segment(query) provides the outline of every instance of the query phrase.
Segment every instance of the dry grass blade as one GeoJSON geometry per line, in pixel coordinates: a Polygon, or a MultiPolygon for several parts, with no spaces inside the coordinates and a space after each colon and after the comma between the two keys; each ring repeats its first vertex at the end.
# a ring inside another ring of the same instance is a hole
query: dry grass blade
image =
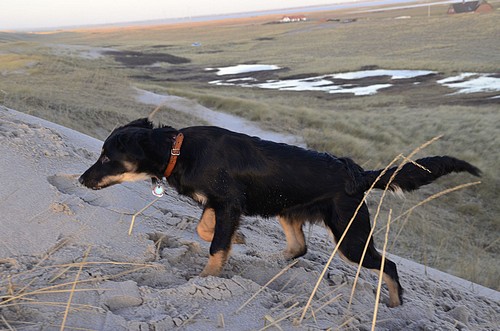
{"type": "Polygon", "coordinates": [[[62,323],[60,329],[62,331],[64,330],[71,304],[72,299],[77,285],[78,284],[78,280],[82,271],[84,264],[85,260],[87,259],[91,249],[91,247],[89,247],[85,253],[84,255],[78,271],[73,282],[69,297],[68,299],[66,308],[64,314],[62,323]]]}
{"type": "MultiPolygon", "coordinates": [[[[356,287],[358,281],[362,266],[362,262],[364,261],[365,256],[368,249],[369,241],[367,241],[364,247],[361,257],[360,262],[358,265],[353,285],[351,291],[348,306],[350,309],[354,295],[356,287]]],[[[377,212],[373,220],[371,228],[369,233],[368,238],[372,238],[374,230],[376,226],[380,208],[381,204],[382,206],[383,198],[387,190],[384,190],[384,193],[380,200],[378,205],[377,212]]]]}
{"type": "MultiPolygon", "coordinates": [[[[373,218],[372,225],[369,233],[368,238],[371,238],[374,232],[380,213],[383,202],[391,184],[402,167],[409,162],[409,158],[399,154],[398,158],[402,158],[403,162],[400,164],[396,170],[391,176],[384,190],[377,206],[376,214],[373,218]]],[[[360,272],[361,272],[362,264],[364,260],[366,253],[368,249],[369,241],[367,241],[364,247],[362,255],[357,270],[353,286],[352,287],[349,302],[349,308],[351,305],[352,301],[355,291],[360,272]]],[[[413,151],[411,155],[413,155],[417,152],[413,151]]]]}
{"type": "Polygon", "coordinates": [[[295,303],[282,312],[277,318],[274,318],[269,315],[266,315],[265,318],[270,321],[271,321],[271,324],[267,324],[262,328],[258,331],[262,331],[265,330],[274,326],[275,327],[281,329],[278,323],[279,323],[284,320],[289,318],[294,315],[295,315],[300,312],[301,309],[293,309],[296,308],[299,304],[299,302],[295,302],[295,303]]]}
{"type": "Polygon", "coordinates": [[[45,253],[43,258],[35,265],[35,268],[39,266],[53,254],[68,244],[71,240],[71,238],[64,238],[56,243],[49,251],[45,253]]]}
{"type": "MultiPolygon", "coordinates": [[[[20,330],[28,329],[32,329],[29,327],[33,326],[34,328],[37,324],[38,323],[22,321],[17,320],[13,321],[12,320],[8,320],[7,322],[14,323],[17,325],[23,325],[20,330]]],[[[98,331],[94,329],[83,328],[79,327],[68,327],[67,329],[82,331],[98,331]]],[[[53,327],[55,328],[59,326],[60,325],[51,324],[47,324],[48,327],[53,327]]],[[[12,329],[15,330],[17,329],[12,329]]]]}
{"type": "MultiPolygon", "coordinates": [[[[61,302],[41,301],[37,301],[31,300],[28,302],[24,302],[12,304],[8,304],[3,307],[8,307],[16,305],[30,305],[45,306],[62,307],[66,307],[66,303],[61,302]]],[[[74,310],[86,309],[93,310],[104,311],[104,309],[100,307],[94,306],[87,304],[77,304],[73,303],[71,309],[74,310]]],[[[87,289],[83,290],[75,290],[75,292],[91,291],[95,291],[95,289],[87,289]]],[[[60,293],[65,293],[70,292],[68,291],[70,290],[62,292],[57,292],[60,293]]]]}
{"type": "Polygon", "coordinates": [[[327,301],[315,310],[315,314],[317,315],[317,313],[321,311],[324,308],[334,302],[338,300],[342,297],[342,294],[339,294],[327,301]]]}
{"type": "MultiPolygon", "coordinates": [[[[54,253],[66,245],[72,239],[68,238],[67,238],[57,242],[55,246],[52,247],[49,251],[45,253],[43,257],[31,270],[33,270],[41,267],[41,264],[45,261],[54,253]]],[[[13,259],[8,259],[4,260],[0,260],[0,264],[9,262],[10,263],[15,263],[15,265],[19,265],[17,261],[13,259]]],[[[28,288],[35,279],[34,279],[26,285],[20,290],[19,289],[18,293],[22,293],[26,288],[28,288]]],[[[26,273],[22,272],[24,273],[19,273],[13,276],[16,277],[20,277],[25,275],[26,273]]],[[[10,289],[12,288],[11,277],[8,278],[9,285],[8,285],[10,289]]],[[[11,293],[10,293],[12,297],[15,294],[11,293]]],[[[1,280],[0,282],[0,286],[2,284],[1,280]]],[[[51,269],[54,266],[50,266],[51,269]]],[[[2,302],[0,302],[1,306],[2,302]]]]}
{"type": "Polygon", "coordinates": [[[342,283],[334,288],[334,289],[317,300],[320,302],[326,300],[322,305],[315,309],[311,308],[311,317],[315,319],[318,312],[319,312],[327,306],[333,302],[341,298],[343,294],[339,294],[327,300],[327,298],[341,289],[346,286],[347,283],[342,283]]]}
{"type": "Polygon", "coordinates": [[[49,284],[54,282],[55,281],[60,277],[62,276],[72,268],[72,266],[68,266],[66,267],[61,271],[53,277],[48,281],[49,284]]]}
{"type": "Polygon", "coordinates": [[[351,317],[346,320],[340,325],[338,326],[336,330],[341,330],[347,325],[352,322],[355,318],[355,316],[353,316],[351,317]]]}
{"type": "Polygon", "coordinates": [[[160,199],[160,197],[156,198],[151,202],[144,207],[139,211],[132,216],[131,222],[128,233],[129,237],[131,235],[133,227],[134,226],[136,217],[143,212],[160,199]]]}
{"type": "Polygon", "coordinates": [[[64,264],[60,264],[51,266],[43,267],[44,268],[62,268],[78,266],[83,263],[85,265],[83,266],[102,265],[109,265],[126,266],[130,266],[149,267],[153,267],[153,265],[145,263],[124,262],[108,261],[88,261],[84,262],[74,263],[64,264]]]}
{"type": "MultiPolygon", "coordinates": [[[[37,301],[28,297],[32,296],[47,294],[90,291],[94,291],[97,289],[59,289],[70,285],[75,286],[75,281],[50,286],[27,292],[26,289],[33,283],[34,279],[15,294],[13,290],[9,290],[9,295],[0,297],[0,308],[14,306],[21,304],[30,305],[39,305],[45,303],[37,301]],[[17,302],[22,300],[24,302],[17,302]]],[[[107,263],[115,265],[125,264],[126,265],[140,265],[140,266],[132,269],[123,271],[113,275],[104,276],[99,280],[108,280],[118,278],[122,276],[148,268],[152,267],[148,265],[129,263],[107,262],[89,262],[81,261],[83,262],[70,264],[70,266],[80,266],[81,270],[86,264],[96,264],[107,263]]],[[[79,285],[91,282],[95,282],[95,279],[87,279],[85,280],[77,280],[76,284],[79,285]]],[[[85,307],[88,305],[76,305],[79,306],[85,307]]],[[[96,307],[87,306],[91,308],[98,308],[96,307]]]]}
{"type": "Polygon", "coordinates": [[[255,293],[244,303],[236,310],[236,314],[237,313],[242,309],[249,303],[261,292],[275,280],[285,273],[287,271],[297,263],[298,263],[298,260],[295,260],[284,268],[277,274],[271,279],[255,293]]]}
{"type": "MultiPolygon", "coordinates": [[[[369,235],[370,238],[373,235],[375,227],[377,223],[378,217],[380,214],[381,208],[386,195],[392,183],[399,172],[407,163],[411,163],[420,168],[426,171],[430,172],[429,170],[415,162],[411,158],[420,151],[442,137],[442,134],[428,141],[412,151],[408,157],[406,157],[401,154],[398,156],[404,160],[402,161],[398,167],[391,176],[383,192],[378,204],[376,213],[373,219],[373,223],[369,235]]],[[[349,306],[351,305],[357,283],[366,252],[367,251],[369,242],[367,241],[364,248],[357,271],[351,293],[349,301],[349,306]]],[[[377,178],[376,183],[379,178],[377,178]]]]}
{"type": "Polygon", "coordinates": [[[298,313],[302,309],[294,309],[299,303],[298,301],[288,308],[281,314],[282,316],[275,319],[270,316],[271,315],[266,315],[265,318],[270,321],[273,320],[270,324],[266,325],[258,331],[262,331],[265,330],[274,326],[275,327],[281,329],[278,323],[279,323],[284,320],[289,318],[294,315],[298,313]]]}
{"type": "Polygon", "coordinates": [[[166,105],[167,102],[162,102],[164,103],[160,103],[148,116],[148,120],[151,121],[152,121],[154,117],[164,105],[166,105]]]}
{"type": "MultiPolygon", "coordinates": [[[[264,317],[266,321],[268,321],[272,324],[269,324],[277,328],[281,331],[283,331],[283,330],[276,320],[271,316],[269,315],[265,315],[264,317]]],[[[267,323],[264,328],[264,329],[268,327],[267,323]]]]}
{"type": "Polygon", "coordinates": [[[326,273],[327,270],[337,252],[347,233],[355,219],[360,209],[365,202],[368,195],[373,189],[375,185],[380,179],[387,171],[397,160],[399,156],[392,160],[389,164],[381,173],[376,179],[369,189],[368,189],[363,198],[357,207],[353,215],[347,225],[342,235],[338,240],[336,245],[332,253],[326,263],[323,269],[307,302],[299,319],[298,324],[300,324],[304,318],[307,311],[311,304],[313,298],[318,288],[321,281],[326,273]]]}
{"type": "MultiPolygon", "coordinates": [[[[477,182],[472,182],[458,185],[454,187],[441,191],[430,196],[424,200],[413,206],[401,214],[392,221],[396,222],[402,218],[410,215],[417,208],[429,202],[447,194],[469,187],[481,184],[481,181],[475,181],[477,182]]],[[[405,221],[398,232],[394,240],[396,242],[404,227],[408,219],[407,217],[405,221]]],[[[382,231],[386,227],[382,227],[376,232],[377,234],[382,231]]]]}
{"type": "Polygon", "coordinates": [[[182,326],[184,326],[191,322],[195,317],[201,313],[202,309],[200,309],[196,311],[187,318],[181,325],[182,326]]]}
{"type": "MultiPolygon", "coordinates": [[[[388,191],[391,184],[398,173],[407,162],[416,154],[431,144],[440,139],[442,134],[431,139],[412,151],[406,158],[401,154],[394,158],[383,170],[368,190],[356,209],[341,237],[338,241],[335,248],[322,271],[306,305],[299,320],[299,324],[301,323],[307,311],[318,288],[320,283],[323,278],[337,251],[340,246],[358,213],[361,206],[365,203],[367,195],[372,191],[378,181],[397,160],[402,157],[403,161],[397,168],[391,176],[384,190],[377,209],[377,213],[374,219],[374,223],[379,214],[382,203],[387,191],[388,191]]],[[[359,263],[360,267],[362,266],[363,258],[359,263]]],[[[365,247],[363,254],[364,257],[367,248],[365,247]]],[[[353,289],[356,285],[356,281],[353,286],[353,289]]]]}
{"type": "Polygon", "coordinates": [[[422,169],[423,170],[429,172],[427,173],[431,173],[431,171],[418,163],[406,157],[402,156],[405,162],[406,163],[410,163],[422,169]]]}
{"type": "Polygon", "coordinates": [[[297,279],[297,278],[299,274],[296,272],[291,276],[293,277],[290,277],[288,281],[284,283],[282,287],[279,289],[279,293],[280,292],[284,291],[285,287],[286,289],[289,284],[290,286],[290,283],[296,279],[297,279]]]}
{"type": "MultiPolygon", "coordinates": [[[[66,293],[72,290],[55,290],[53,289],[66,286],[74,284],[72,281],[71,283],[57,284],[59,285],[51,286],[47,287],[29,292],[19,293],[15,295],[3,296],[2,299],[5,299],[0,303],[0,307],[5,307],[10,305],[17,300],[28,300],[26,301],[33,300],[27,297],[31,296],[43,294],[66,293]]],[[[90,280],[85,280],[83,281],[78,281],[78,284],[87,283],[90,280]]],[[[88,291],[88,289],[73,290],[76,292],[83,291],[88,291]]],[[[93,291],[96,289],[90,289],[93,291]]]]}
{"type": "Polygon", "coordinates": [[[2,321],[8,329],[13,331],[15,330],[8,322],[2,314],[1,317],[2,321]]]}
{"type": "Polygon", "coordinates": [[[218,316],[218,328],[222,328],[224,329],[225,327],[225,323],[224,316],[221,312],[218,316]]]}
{"type": "MultiPolygon", "coordinates": [[[[65,268],[65,271],[82,264],[85,266],[102,265],[127,266],[139,267],[123,273],[129,273],[146,268],[157,267],[157,266],[145,263],[120,262],[110,261],[87,261],[85,262],[74,263],[64,264],[60,264],[48,266],[38,266],[39,269],[65,268]]],[[[0,297],[5,299],[7,298],[16,299],[22,297],[22,293],[36,280],[36,276],[27,284],[19,290],[18,290],[16,295],[14,292],[14,287],[12,283],[12,278],[18,278],[22,276],[26,277],[29,274],[25,273],[20,273],[6,279],[8,291],[8,296],[4,296],[0,297]]],[[[48,287],[31,292],[27,293],[27,295],[33,294],[48,293],[47,290],[68,285],[68,283],[64,283],[53,286],[48,287]]],[[[109,279],[112,277],[119,277],[120,275],[111,276],[103,277],[103,279],[109,279]]],[[[61,276],[61,272],[59,274],[49,281],[53,282],[56,278],[61,276]]],[[[4,301],[0,302],[0,306],[6,303],[4,301]]],[[[94,281],[92,280],[84,280],[82,282],[94,281]]],[[[0,285],[2,285],[1,281],[0,285]]]]}
{"type": "Polygon", "coordinates": [[[390,209],[388,218],[386,231],[384,243],[382,251],[382,256],[381,265],[379,273],[379,277],[377,289],[376,294],[375,303],[372,322],[372,326],[371,330],[374,331],[377,319],[378,309],[380,298],[381,287],[382,287],[383,272],[385,264],[386,258],[385,258],[388,240],[392,213],[392,209],[390,209]]]}

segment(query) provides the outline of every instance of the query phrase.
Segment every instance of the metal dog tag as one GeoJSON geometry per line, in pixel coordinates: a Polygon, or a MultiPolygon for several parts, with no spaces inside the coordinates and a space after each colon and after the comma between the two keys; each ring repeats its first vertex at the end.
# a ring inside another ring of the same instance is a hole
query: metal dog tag
{"type": "Polygon", "coordinates": [[[157,181],[155,185],[154,183],[152,189],[152,194],[157,197],[162,197],[164,194],[165,189],[164,188],[162,181],[157,181]]]}

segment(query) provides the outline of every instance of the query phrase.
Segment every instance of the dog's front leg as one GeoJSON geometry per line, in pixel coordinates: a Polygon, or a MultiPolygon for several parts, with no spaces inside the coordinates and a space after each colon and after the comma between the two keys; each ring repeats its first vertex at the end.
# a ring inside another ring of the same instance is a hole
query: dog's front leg
{"type": "MultiPolygon", "coordinates": [[[[205,207],[197,227],[197,232],[200,238],[208,242],[212,242],[214,235],[216,219],[215,213],[214,209],[209,207],[205,207]]],[[[233,244],[245,244],[246,242],[244,234],[238,231],[236,231],[233,236],[232,241],[233,244]]]]}
{"type": "Polygon", "coordinates": [[[231,206],[220,208],[215,209],[216,220],[213,239],[210,248],[210,253],[208,262],[204,269],[199,276],[205,277],[210,275],[214,276],[218,276],[221,272],[229,256],[232,239],[238,225],[241,214],[238,208],[231,206]]]}

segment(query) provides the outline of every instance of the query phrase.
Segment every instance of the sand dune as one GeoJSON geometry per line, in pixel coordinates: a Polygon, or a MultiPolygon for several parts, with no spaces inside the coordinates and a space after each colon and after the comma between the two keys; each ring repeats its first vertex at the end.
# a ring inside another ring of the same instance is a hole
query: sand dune
{"type": "MultiPolygon", "coordinates": [[[[248,244],[235,246],[230,260],[221,277],[197,278],[207,259],[208,245],[197,237],[195,229],[201,210],[195,203],[171,191],[138,217],[131,237],[127,233],[132,215],[153,200],[148,182],[125,184],[98,191],[91,191],[78,185],[76,179],[98,156],[102,142],[58,125],[8,109],[0,107],[0,324],[2,329],[33,330],[58,330],[63,324],[67,329],[80,328],[96,330],[258,330],[276,320],[283,330],[307,330],[326,329],[367,330],[371,327],[378,277],[363,269],[350,309],[348,303],[356,269],[338,259],[334,260],[313,301],[314,316],[308,313],[300,326],[293,326],[293,320],[298,318],[333,247],[325,231],[318,225],[308,230],[309,252],[287,271],[240,310],[241,306],[266,283],[289,264],[281,258],[280,252],[284,247],[283,235],[276,221],[247,217],[242,223],[241,230],[248,244]]],[[[376,330],[497,330],[500,323],[500,293],[394,256],[400,271],[405,294],[405,305],[393,309],[386,307],[387,291],[383,289],[376,330]]]]}

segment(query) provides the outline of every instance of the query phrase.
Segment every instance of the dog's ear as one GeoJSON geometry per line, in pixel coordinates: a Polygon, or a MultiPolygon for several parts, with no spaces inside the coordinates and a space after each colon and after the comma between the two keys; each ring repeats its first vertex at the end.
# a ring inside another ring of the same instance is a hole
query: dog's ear
{"type": "Polygon", "coordinates": [[[132,127],[136,127],[148,129],[153,129],[153,123],[147,118],[142,118],[133,121],[121,127],[121,128],[132,127]]]}

